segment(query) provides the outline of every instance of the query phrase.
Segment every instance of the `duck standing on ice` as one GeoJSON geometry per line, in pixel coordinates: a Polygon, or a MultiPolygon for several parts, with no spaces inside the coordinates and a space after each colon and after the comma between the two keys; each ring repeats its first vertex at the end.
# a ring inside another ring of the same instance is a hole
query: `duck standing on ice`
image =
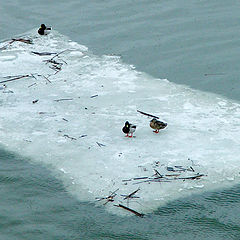
{"type": "Polygon", "coordinates": [[[45,24],[41,24],[40,28],[38,29],[38,33],[41,35],[45,35],[49,34],[49,33],[51,29],[51,27],[46,27],[45,24]]]}
{"type": "Polygon", "coordinates": [[[136,125],[131,124],[127,121],[126,120],[125,125],[122,129],[122,130],[126,135],[127,133],[126,137],[131,137],[129,138],[133,137],[133,133],[134,133],[136,129],[136,125]]]}
{"type": "Polygon", "coordinates": [[[150,126],[153,130],[154,129],[156,130],[153,132],[158,133],[159,133],[160,128],[161,129],[164,129],[167,125],[167,123],[165,123],[156,119],[157,118],[153,118],[150,122],[150,126]]]}

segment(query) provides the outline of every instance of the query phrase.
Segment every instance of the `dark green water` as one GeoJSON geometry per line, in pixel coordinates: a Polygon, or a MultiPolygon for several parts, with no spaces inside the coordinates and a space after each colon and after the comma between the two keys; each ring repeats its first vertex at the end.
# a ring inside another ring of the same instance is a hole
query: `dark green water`
{"type": "MultiPolygon", "coordinates": [[[[176,83],[189,85],[193,88],[214,92],[235,100],[240,101],[239,66],[239,53],[240,23],[239,18],[240,2],[235,0],[189,1],[178,0],[160,1],[89,1],[35,1],[31,0],[1,2],[0,9],[1,18],[0,39],[10,38],[36,27],[43,22],[53,26],[57,30],[71,39],[85,45],[97,55],[106,54],[120,54],[124,62],[135,65],[139,71],[145,72],[159,78],[165,78],[176,83]]],[[[239,203],[240,189],[239,185],[232,188],[196,195],[169,203],[143,218],[131,217],[121,217],[110,214],[100,207],[95,207],[92,203],[80,202],[67,192],[61,182],[44,166],[32,164],[30,160],[9,152],[2,148],[0,152],[0,197],[1,201],[0,212],[0,240],[29,239],[153,239],[226,239],[240,239],[240,217],[239,203]]]]}

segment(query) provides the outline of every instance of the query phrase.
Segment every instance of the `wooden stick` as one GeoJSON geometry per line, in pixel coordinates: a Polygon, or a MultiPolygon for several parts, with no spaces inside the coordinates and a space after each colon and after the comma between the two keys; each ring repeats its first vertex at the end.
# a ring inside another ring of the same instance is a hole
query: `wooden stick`
{"type": "Polygon", "coordinates": [[[59,55],[68,50],[67,48],[66,50],[64,50],[58,53],[49,60],[52,60],[59,55]]]}
{"type": "Polygon", "coordinates": [[[107,145],[101,144],[103,143],[95,142],[97,143],[99,147],[105,146],[107,145]]]}
{"type": "Polygon", "coordinates": [[[7,79],[11,78],[14,78],[24,76],[22,75],[8,75],[10,76],[5,76],[2,78],[9,78],[7,79]]]}
{"type": "Polygon", "coordinates": [[[37,80],[35,76],[32,74],[31,75],[32,77],[37,80]]]}
{"type": "Polygon", "coordinates": [[[190,168],[194,173],[195,171],[192,167],[191,165],[190,168]]]}
{"type": "Polygon", "coordinates": [[[117,204],[119,205],[114,205],[114,206],[123,208],[124,209],[133,213],[137,216],[140,217],[144,217],[144,214],[140,213],[136,211],[121,204],[117,204]]]}
{"type": "Polygon", "coordinates": [[[6,48],[14,42],[17,41],[23,42],[28,44],[32,44],[32,40],[28,39],[24,39],[21,38],[17,39],[13,39],[4,46],[1,48],[0,49],[1,50],[3,50],[8,49],[6,48]]]}
{"type": "Polygon", "coordinates": [[[67,99],[61,99],[53,100],[57,102],[62,101],[73,100],[73,98],[68,98],[70,99],[65,98],[67,99]]]}
{"type": "Polygon", "coordinates": [[[199,179],[201,177],[206,176],[203,174],[197,174],[199,175],[188,177],[180,177],[175,179],[179,179],[184,180],[191,179],[189,180],[199,179]]]}
{"type": "Polygon", "coordinates": [[[60,70],[55,70],[57,71],[53,74],[55,75],[61,71],[61,68],[60,70]]]}
{"type": "Polygon", "coordinates": [[[65,137],[66,137],[72,140],[78,140],[76,138],[72,137],[68,136],[70,135],[65,134],[65,135],[62,136],[65,137]]]}
{"type": "Polygon", "coordinates": [[[57,53],[45,52],[39,52],[31,51],[32,53],[40,56],[46,56],[55,54],[57,53]]]}
{"type": "Polygon", "coordinates": [[[225,75],[225,73],[205,73],[204,76],[218,75],[225,75]]]}
{"type": "Polygon", "coordinates": [[[162,176],[156,169],[154,169],[155,173],[155,177],[156,176],[159,178],[163,178],[163,174],[162,176]]]}
{"type": "Polygon", "coordinates": [[[37,112],[40,114],[55,114],[55,112],[37,112]]]}
{"type": "Polygon", "coordinates": [[[33,77],[29,75],[21,75],[23,76],[13,78],[8,80],[1,81],[0,83],[3,83],[17,80],[22,78],[33,77]]]}
{"type": "Polygon", "coordinates": [[[78,138],[82,138],[87,136],[85,133],[84,135],[82,135],[78,138]]]}
{"type": "Polygon", "coordinates": [[[35,83],[32,84],[27,87],[29,88],[33,86],[37,84],[35,83]]]}
{"type": "MultiPolygon", "coordinates": [[[[174,169],[173,167],[167,167],[167,171],[176,172],[184,172],[188,169],[183,168],[179,168],[178,166],[178,169],[174,169]]],[[[176,166],[175,165],[175,167],[176,167],[176,166]]]]}
{"type": "Polygon", "coordinates": [[[170,182],[170,179],[166,179],[164,180],[161,178],[152,178],[154,179],[149,179],[144,181],[133,183],[133,185],[144,183],[149,182],[147,183],[154,182],[161,182],[159,183],[164,182],[170,182]]]}
{"type": "Polygon", "coordinates": [[[148,179],[150,177],[136,177],[138,178],[133,178],[133,180],[137,180],[148,179]]]}
{"type": "Polygon", "coordinates": [[[181,175],[179,174],[167,174],[164,176],[169,177],[177,177],[181,175]]]}
{"type": "Polygon", "coordinates": [[[125,179],[123,180],[121,181],[123,182],[132,181],[132,179],[125,179]]]}
{"type": "Polygon", "coordinates": [[[116,193],[119,189],[120,188],[116,189],[113,193],[112,191],[111,194],[109,196],[100,198],[95,198],[98,200],[96,201],[107,200],[104,204],[105,206],[109,201],[113,202],[115,200],[113,199],[117,194],[116,193]]]}
{"type": "Polygon", "coordinates": [[[158,119],[159,119],[159,117],[146,113],[138,110],[136,111],[144,115],[158,119]]]}
{"type": "Polygon", "coordinates": [[[99,95],[94,95],[89,98],[92,98],[97,97],[99,95]]]}
{"type": "Polygon", "coordinates": [[[124,200],[131,198],[139,198],[132,195],[136,194],[140,189],[139,187],[138,189],[128,195],[124,197],[124,200]]]}
{"type": "Polygon", "coordinates": [[[51,82],[46,76],[42,75],[50,84],[51,82]]]}
{"type": "Polygon", "coordinates": [[[12,41],[8,44],[14,43],[12,42],[18,41],[29,44],[32,44],[32,40],[28,39],[24,39],[21,38],[17,39],[12,39],[12,41]]]}
{"type": "Polygon", "coordinates": [[[56,64],[56,65],[61,64],[62,66],[62,63],[59,63],[54,60],[48,59],[49,60],[44,60],[42,61],[47,63],[45,64],[49,63],[56,64]]]}

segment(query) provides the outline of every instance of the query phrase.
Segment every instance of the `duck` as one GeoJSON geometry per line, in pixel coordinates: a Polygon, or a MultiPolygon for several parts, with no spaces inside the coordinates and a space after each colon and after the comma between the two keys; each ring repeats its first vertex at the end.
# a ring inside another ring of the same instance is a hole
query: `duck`
{"type": "Polygon", "coordinates": [[[131,137],[129,138],[133,137],[133,133],[134,133],[136,129],[136,125],[132,124],[131,124],[127,121],[126,120],[124,127],[123,126],[122,131],[126,134],[128,134],[124,137],[131,137]]]}
{"type": "Polygon", "coordinates": [[[153,130],[154,129],[156,130],[153,132],[158,133],[159,133],[160,128],[161,129],[164,129],[167,125],[167,123],[165,123],[156,119],[157,118],[153,118],[150,122],[150,126],[153,130]]]}
{"type": "Polygon", "coordinates": [[[46,27],[45,24],[41,24],[40,28],[38,29],[38,33],[41,35],[46,35],[50,32],[48,31],[51,30],[51,27],[46,27]]]}

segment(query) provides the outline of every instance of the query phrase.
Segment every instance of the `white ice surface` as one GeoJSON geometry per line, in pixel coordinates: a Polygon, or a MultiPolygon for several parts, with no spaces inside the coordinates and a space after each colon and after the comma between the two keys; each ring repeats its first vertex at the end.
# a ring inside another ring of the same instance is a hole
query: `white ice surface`
{"type": "MultiPolygon", "coordinates": [[[[56,175],[64,181],[67,190],[82,200],[95,201],[95,198],[108,196],[110,192],[119,188],[115,201],[105,205],[108,210],[120,214],[123,210],[112,205],[120,203],[142,212],[148,212],[169,201],[192,194],[239,183],[240,151],[239,145],[240,141],[240,104],[220,96],[195,90],[171,83],[167,80],[155,79],[143,73],[138,72],[131,66],[124,64],[118,56],[95,56],[89,52],[87,48],[72,41],[54,31],[48,36],[37,36],[35,29],[27,35],[34,40],[32,45],[16,41],[0,52],[0,81],[9,80],[5,76],[28,75],[34,74],[35,78],[23,78],[6,83],[7,89],[0,92],[0,143],[6,148],[50,167],[56,175]],[[145,176],[152,177],[155,168],[162,174],[172,174],[165,169],[177,165],[187,167],[192,166],[196,172],[184,172],[182,176],[193,176],[197,172],[207,175],[198,180],[175,181],[160,183],[149,183],[134,184],[141,181],[122,182],[122,180],[145,176]],[[150,117],[139,114],[137,109],[159,116],[161,120],[169,123],[167,128],[155,134],[149,126],[150,117]],[[62,70],[57,73],[44,62],[54,56],[37,56],[30,51],[59,53],[65,51],[54,59],[62,64],[62,70]],[[121,130],[126,120],[137,125],[136,138],[126,138],[121,130]],[[130,193],[140,187],[136,196],[141,197],[126,202],[121,195],[130,193]],[[54,101],[60,99],[73,99],[71,100],[54,101]],[[97,142],[105,145],[100,147],[97,142]],[[39,100],[33,105],[33,100],[39,100]]],[[[7,45],[7,41],[0,44],[0,48],[7,45]]],[[[103,200],[95,204],[104,204],[103,200]]]]}

